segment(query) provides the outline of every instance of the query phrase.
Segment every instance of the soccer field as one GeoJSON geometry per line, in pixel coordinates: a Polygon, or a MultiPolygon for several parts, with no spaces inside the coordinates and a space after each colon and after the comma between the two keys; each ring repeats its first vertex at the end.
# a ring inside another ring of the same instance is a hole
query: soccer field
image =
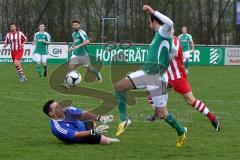
{"type": "MultiPolygon", "coordinates": [[[[240,130],[239,126],[240,116],[240,72],[240,67],[202,67],[194,66],[190,67],[190,72],[189,79],[195,96],[205,102],[209,109],[219,117],[221,121],[221,128],[220,132],[215,132],[208,119],[186,105],[182,98],[174,92],[170,92],[168,107],[188,129],[188,133],[186,142],[183,148],[176,148],[176,143],[177,137],[176,132],[163,121],[151,122],[146,122],[146,117],[152,112],[146,98],[138,98],[137,103],[133,106],[128,107],[128,111],[132,117],[133,122],[126,131],[120,138],[121,142],[117,144],[112,144],[108,146],[92,145],[66,145],[55,138],[50,132],[49,119],[42,113],[42,106],[45,101],[49,99],[53,99],[60,100],[68,98],[75,100],[74,106],[80,106],[87,110],[97,107],[102,101],[90,97],[78,95],[71,96],[58,93],[52,90],[49,86],[48,78],[37,78],[36,65],[23,65],[28,81],[24,84],[19,84],[13,65],[0,65],[0,98],[0,127],[0,159],[5,160],[69,160],[73,159],[86,160],[127,160],[172,159],[176,160],[211,159],[239,159],[240,155],[239,151],[240,145],[240,130]]],[[[107,92],[112,93],[113,89],[109,73],[109,67],[103,67],[102,74],[105,81],[101,84],[83,82],[79,85],[86,86],[107,92]]],[[[113,137],[116,131],[118,121],[117,119],[109,126],[111,127],[107,135],[113,137]]],[[[51,73],[57,68],[57,65],[48,65],[51,73]]],[[[110,112],[117,118],[117,108],[110,112]]],[[[83,69],[80,70],[83,76],[83,69]]]]}

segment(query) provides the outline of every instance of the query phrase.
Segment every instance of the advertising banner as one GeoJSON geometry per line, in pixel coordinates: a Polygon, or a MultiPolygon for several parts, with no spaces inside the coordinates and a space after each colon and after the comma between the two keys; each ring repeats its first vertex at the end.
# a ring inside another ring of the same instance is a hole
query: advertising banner
{"type": "MultiPolygon", "coordinates": [[[[49,51],[48,58],[48,63],[62,63],[67,61],[68,51],[68,45],[56,45],[52,44],[54,45],[49,45],[48,50],[49,51]]],[[[24,47],[24,53],[22,61],[24,63],[33,63],[34,61],[34,52],[35,48],[33,44],[26,44],[24,47]]],[[[0,63],[12,63],[11,55],[11,51],[9,46],[5,48],[3,48],[3,44],[0,44],[0,63]]]]}
{"type": "Polygon", "coordinates": [[[225,55],[225,65],[240,65],[240,48],[232,48],[228,47],[230,48],[226,48],[225,51],[226,52],[225,55]]]}
{"type": "Polygon", "coordinates": [[[191,53],[190,58],[190,64],[195,65],[224,65],[225,48],[223,47],[196,47],[194,53],[191,53]]]}
{"type": "MultiPolygon", "coordinates": [[[[132,45],[124,46],[120,44],[113,45],[91,44],[86,47],[92,63],[97,63],[97,64],[101,63],[106,64],[116,63],[121,64],[121,63],[128,64],[137,64],[144,63],[146,59],[148,52],[148,45],[132,45]]],[[[226,47],[220,46],[196,46],[194,53],[190,53],[190,65],[240,65],[240,48],[236,47],[224,46],[226,47]]],[[[62,63],[66,62],[71,56],[71,54],[68,54],[68,45],[57,43],[59,44],[53,44],[49,45],[48,50],[49,51],[48,58],[48,63],[62,63]]],[[[22,61],[24,63],[34,63],[34,45],[30,44],[26,44],[24,48],[24,55],[22,61]]],[[[12,63],[11,55],[11,51],[9,47],[3,49],[3,44],[0,44],[0,63],[12,63]]]]}
{"type": "MultiPolygon", "coordinates": [[[[98,62],[102,61],[104,64],[108,64],[116,62],[137,63],[143,63],[145,60],[146,56],[148,53],[148,45],[134,45],[124,48],[120,46],[112,47],[103,46],[99,45],[90,45],[88,46],[87,47],[88,53],[94,57],[95,57],[94,62],[98,62]]],[[[210,47],[203,46],[199,47],[196,47],[194,53],[190,53],[190,64],[193,65],[224,65],[225,49],[224,47],[210,47]]]]}
{"type": "Polygon", "coordinates": [[[129,63],[135,63],[133,64],[143,63],[145,60],[147,54],[148,54],[147,50],[148,46],[144,45],[140,46],[135,45],[127,47],[116,46],[114,47],[110,46],[98,45],[89,45],[87,48],[89,56],[90,54],[91,56],[91,60],[98,63],[98,62],[102,62],[104,64],[108,64],[117,62],[118,63],[124,62],[129,63]]]}

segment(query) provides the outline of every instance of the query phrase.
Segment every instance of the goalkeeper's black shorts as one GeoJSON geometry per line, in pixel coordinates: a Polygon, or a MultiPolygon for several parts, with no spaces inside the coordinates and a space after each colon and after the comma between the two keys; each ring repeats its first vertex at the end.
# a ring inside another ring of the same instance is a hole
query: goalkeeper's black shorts
{"type": "Polygon", "coordinates": [[[81,137],[81,142],[79,143],[93,144],[100,144],[101,140],[101,135],[100,134],[96,134],[94,135],[90,135],[86,137],[82,138],[81,137]]]}
{"type": "MultiPolygon", "coordinates": [[[[80,143],[95,144],[99,144],[101,140],[101,135],[97,134],[95,135],[90,135],[87,137],[81,138],[81,142],[80,143]]],[[[84,123],[86,127],[87,131],[88,130],[94,129],[94,122],[92,121],[84,121],[84,123]]]]}

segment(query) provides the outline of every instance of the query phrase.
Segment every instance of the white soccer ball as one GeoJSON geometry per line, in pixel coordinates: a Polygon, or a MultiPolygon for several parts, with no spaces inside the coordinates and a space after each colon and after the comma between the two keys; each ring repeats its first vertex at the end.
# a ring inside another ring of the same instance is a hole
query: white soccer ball
{"type": "Polygon", "coordinates": [[[76,86],[80,84],[81,80],[81,74],[76,71],[72,71],[70,72],[66,75],[66,79],[65,80],[68,85],[72,86],[76,86]]]}

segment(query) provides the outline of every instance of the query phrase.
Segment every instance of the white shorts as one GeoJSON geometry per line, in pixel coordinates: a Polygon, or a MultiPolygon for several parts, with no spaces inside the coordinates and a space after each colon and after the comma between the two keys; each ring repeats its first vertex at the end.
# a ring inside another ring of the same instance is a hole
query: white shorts
{"type": "Polygon", "coordinates": [[[184,62],[191,57],[190,56],[191,51],[190,50],[188,51],[183,52],[183,60],[184,62]]]}
{"type": "Polygon", "coordinates": [[[38,63],[38,64],[42,62],[42,63],[46,64],[47,60],[47,55],[43,55],[35,53],[34,57],[34,61],[38,63]]]}
{"type": "Polygon", "coordinates": [[[75,65],[79,64],[85,67],[87,67],[91,66],[91,64],[90,59],[88,55],[82,55],[80,56],[72,55],[70,59],[70,60],[69,64],[77,64],[75,65]]]}
{"type": "Polygon", "coordinates": [[[166,74],[162,77],[161,78],[159,74],[151,75],[147,74],[143,71],[142,70],[138,70],[138,71],[132,73],[127,76],[131,81],[133,84],[135,89],[144,89],[149,92],[152,98],[154,108],[155,107],[165,107],[167,104],[168,97],[167,92],[166,90],[168,81],[167,74],[166,74]]]}

